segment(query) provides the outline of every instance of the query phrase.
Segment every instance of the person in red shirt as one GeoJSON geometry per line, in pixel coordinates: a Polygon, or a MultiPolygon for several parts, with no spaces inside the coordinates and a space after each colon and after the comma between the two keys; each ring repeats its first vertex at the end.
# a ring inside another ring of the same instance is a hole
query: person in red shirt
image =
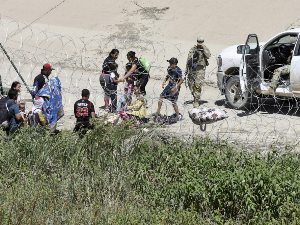
{"type": "Polygon", "coordinates": [[[74,113],[77,120],[76,119],[76,124],[74,129],[73,132],[77,132],[80,131],[80,136],[82,136],[86,133],[88,129],[92,129],[93,127],[90,123],[90,118],[93,117],[94,119],[95,115],[95,111],[94,106],[92,102],[88,100],[90,95],[90,93],[88,89],[83,89],[82,92],[82,98],[74,103],[74,113]]]}

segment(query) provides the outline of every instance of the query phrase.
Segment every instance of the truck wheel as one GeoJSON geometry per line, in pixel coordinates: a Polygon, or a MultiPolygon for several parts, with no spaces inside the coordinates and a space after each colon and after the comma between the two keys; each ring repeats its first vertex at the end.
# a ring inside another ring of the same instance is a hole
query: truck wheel
{"type": "Polygon", "coordinates": [[[240,80],[238,76],[233,76],[227,81],[225,89],[225,95],[227,102],[228,105],[232,108],[237,109],[241,109],[246,108],[247,103],[249,96],[249,92],[247,91],[244,93],[243,94],[241,88],[240,84],[240,80]]]}

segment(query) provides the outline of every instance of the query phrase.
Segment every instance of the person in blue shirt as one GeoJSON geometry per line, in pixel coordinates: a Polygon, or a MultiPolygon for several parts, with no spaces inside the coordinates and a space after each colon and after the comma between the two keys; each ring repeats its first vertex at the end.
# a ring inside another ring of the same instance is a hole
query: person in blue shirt
{"type": "Polygon", "coordinates": [[[18,97],[18,91],[15,89],[10,89],[8,93],[9,100],[8,100],[6,104],[8,109],[10,121],[10,134],[16,133],[18,130],[19,126],[23,120],[22,116],[20,112],[19,106],[16,102],[18,97]]]}
{"type": "Polygon", "coordinates": [[[180,120],[180,116],[177,103],[178,98],[180,90],[180,87],[183,82],[182,74],[182,70],[177,66],[178,62],[177,58],[174,58],[174,57],[169,60],[166,61],[170,64],[167,70],[167,74],[162,84],[163,91],[160,96],[160,100],[158,104],[157,112],[151,115],[155,116],[160,116],[160,112],[163,101],[163,99],[166,99],[172,102],[173,107],[176,113],[176,116],[177,120],[180,120]],[[164,87],[166,83],[168,79],[170,81],[169,82],[167,86],[165,88],[164,87]]]}

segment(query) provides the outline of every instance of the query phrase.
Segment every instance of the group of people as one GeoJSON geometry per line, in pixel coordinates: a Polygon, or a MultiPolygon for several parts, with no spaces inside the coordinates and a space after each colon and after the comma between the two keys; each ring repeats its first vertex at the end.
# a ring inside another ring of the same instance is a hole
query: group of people
{"type": "MultiPolygon", "coordinates": [[[[117,71],[118,67],[116,61],[120,52],[116,49],[113,49],[104,61],[100,78],[100,83],[104,90],[105,94],[104,100],[106,109],[111,112],[115,112],[120,111],[120,107],[117,107],[117,86],[119,82],[126,82],[124,93],[120,100],[125,99],[127,105],[130,105],[132,97],[132,90],[135,84],[143,96],[147,94],[145,89],[150,77],[149,72],[141,62],[141,61],[132,50],[127,53],[128,64],[127,62],[124,75],[121,79],[117,71]],[[111,100],[111,104],[109,104],[109,100],[111,100]]],[[[208,48],[204,44],[204,38],[201,36],[197,38],[197,44],[189,52],[186,64],[186,77],[189,87],[194,98],[194,107],[198,107],[203,84],[205,77],[205,70],[208,65],[208,60],[211,54],[208,48]]],[[[162,84],[164,89],[160,96],[157,110],[153,115],[159,117],[163,99],[166,99],[171,101],[178,119],[180,119],[178,108],[176,103],[180,92],[180,87],[183,82],[182,70],[178,66],[178,61],[176,58],[172,57],[168,62],[167,74],[162,84]],[[169,79],[169,83],[165,88],[165,85],[169,79]]]]}
{"type": "Polygon", "coordinates": [[[8,99],[6,103],[7,115],[7,120],[2,124],[8,124],[7,133],[9,134],[13,134],[19,131],[19,128],[26,126],[32,126],[41,131],[41,127],[45,127],[49,128],[50,132],[54,134],[58,133],[58,130],[56,128],[57,122],[64,114],[62,102],[61,91],[61,86],[59,78],[55,77],[48,79],[53,69],[50,64],[44,64],[43,68],[38,76],[35,77],[34,82],[33,88],[31,92],[33,100],[33,106],[31,111],[27,112],[25,109],[25,99],[21,100],[19,95],[21,88],[21,84],[17,81],[13,82],[11,88],[8,92],[8,99]]]}
{"type": "MultiPolygon", "coordinates": [[[[137,57],[135,52],[131,51],[127,52],[127,57],[128,61],[125,67],[125,74],[121,77],[118,72],[118,65],[116,61],[119,55],[119,49],[112,49],[108,56],[104,61],[102,67],[102,72],[99,79],[104,92],[104,99],[105,109],[112,113],[121,112],[142,122],[146,122],[146,108],[147,98],[145,98],[146,92],[146,86],[150,78],[149,72],[150,68],[150,64],[144,59],[137,57]],[[124,93],[120,99],[118,105],[117,98],[117,85],[121,82],[126,82],[124,93]],[[136,98],[132,100],[133,92],[136,98]]],[[[61,98],[61,88],[59,79],[55,77],[48,79],[53,69],[48,63],[43,66],[40,74],[35,77],[31,94],[33,98],[33,107],[30,116],[34,126],[48,126],[52,132],[55,132],[58,119],[63,116],[63,108],[61,98]]],[[[186,77],[189,87],[194,98],[194,107],[198,107],[203,84],[205,76],[205,71],[210,55],[210,51],[204,44],[204,40],[201,36],[197,38],[197,44],[189,52],[186,64],[186,77]]],[[[184,80],[182,72],[178,65],[178,58],[172,57],[168,62],[167,72],[162,84],[163,91],[161,92],[157,110],[152,116],[160,116],[160,112],[164,99],[171,101],[175,111],[177,120],[180,120],[180,116],[177,102],[181,86],[184,80]]],[[[88,129],[92,127],[90,123],[90,118],[95,116],[95,111],[93,103],[89,101],[90,92],[86,89],[82,89],[82,99],[75,102],[74,107],[74,113],[77,120],[74,130],[76,132],[84,128],[88,129]]],[[[19,125],[25,121],[24,116],[21,116],[20,109],[24,109],[25,101],[18,100],[18,94],[21,84],[18,82],[14,82],[11,89],[8,94],[9,98],[7,102],[9,112],[12,116],[10,130],[12,134],[18,129],[19,125]]]]}

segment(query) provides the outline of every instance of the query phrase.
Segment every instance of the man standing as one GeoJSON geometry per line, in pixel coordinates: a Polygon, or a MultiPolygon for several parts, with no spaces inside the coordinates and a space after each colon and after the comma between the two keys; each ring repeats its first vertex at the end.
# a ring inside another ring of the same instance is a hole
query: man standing
{"type": "Polygon", "coordinates": [[[197,45],[194,46],[189,52],[186,65],[186,70],[188,85],[192,94],[194,98],[194,107],[199,107],[199,102],[202,89],[202,86],[204,82],[205,76],[205,70],[207,65],[208,67],[208,60],[211,55],[210,51],[204,44],[204,39],[201,35],[197,39],[197,45]]]}
{"type": "Polygon", "coordinates": [[[38,91],[42,88],[48,84],[49,79],[48,79],[52,71],[52,70],[56,70],[52,68],[50,64],[48,64],[48,63],[43,65],[43,69],[41,70],[41,74],[35,77],[33,84],[33,88],[31,92],[32,97],[34,98],[38,91]]]}
{"type": "Polygon", "coordinates": [[[74,103],[74,112],[75,116],[77,119],[75,127],[73,131],[73,132],[77,132],[80,131],[80,136],[84,135],[86,133],[87,129],[91,129],[93,128],[90,123],[90,117],[95,117],[95,111],[93,103],[88,100],[90,95],[90,93],[88,89],[83,89],[82,92],[82,98],[74,103]]]}

